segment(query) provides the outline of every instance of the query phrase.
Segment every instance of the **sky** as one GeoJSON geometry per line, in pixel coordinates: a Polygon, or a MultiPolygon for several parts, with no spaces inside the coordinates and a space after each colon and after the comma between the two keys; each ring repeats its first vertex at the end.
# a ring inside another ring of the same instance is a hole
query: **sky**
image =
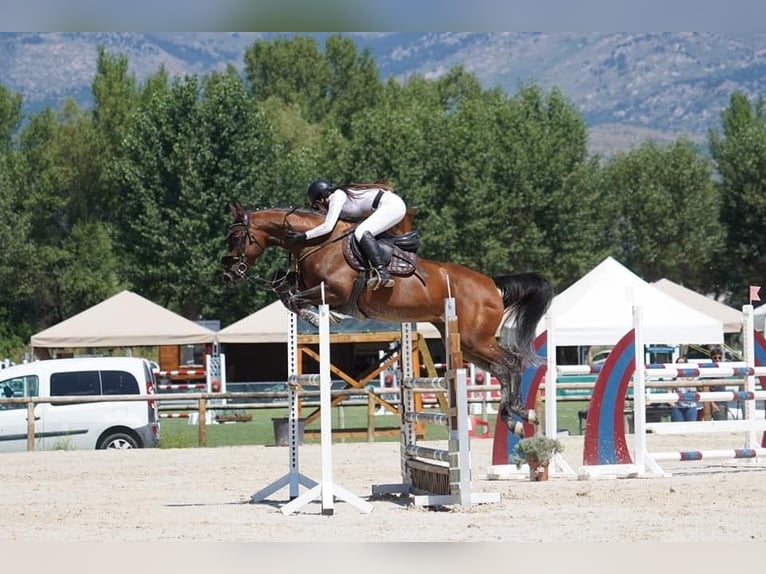
{"type": "Polygon", "coordinates": [[[4,0],[0,6],[1,31],[414,31],[564,31],[577,32],[600,31],[641,32],[686,31],[758,32],[766,15],[766,3],[758,0],[655,0],[306,0],[4,0]]]}

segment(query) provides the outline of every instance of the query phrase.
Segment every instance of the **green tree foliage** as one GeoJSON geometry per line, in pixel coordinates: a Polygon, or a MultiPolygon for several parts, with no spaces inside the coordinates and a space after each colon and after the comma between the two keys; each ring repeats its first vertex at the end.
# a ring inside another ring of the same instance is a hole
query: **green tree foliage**
{"type": "MultiPolygon", "coordinates": [[[[218,284],[219,263],[228,216],[228,202],[237,200],[245,204],[279,203],[282,198],[273,173],[274,151],[270,128],[263,115],[251,104],[241,80],[230,74],[218,74],[201,83],[195,76],[176,80],[167,92],[157,91],[138,110],[126,136],[114,183],[122,200],[118,210],[119,240],[124,275],[130,285],[144,296],[193,319],[208,317],[223,304],[222,288],[218,284]]],[[[232,292],[226,301],[234,300],[232,313],[245,311],[244,290],[239,294],[232,292]]]]}
{"type": "Polygon", "coordinates": [[[388,85],[386,105],[359,117],[354,125],[347,171],[357,166],[364,175],[393,177],[403,196],[417,209],[416,226],[424,237],[423,255],[469,265],[491,274],[531,268],[542,270],[556,269],[556,282],[572,281],[588,267],[581,247],[595,244],[599,231],[595,193],[590,190],[587,170],[595,167],[587,162],[585,127],[580,117],[556,90],[547,95],[537,88],[527,87],[516,97],[509,97],[497,90],[483,91],[476,78],[458,67],[435,82],[414,78],[401,87],[388,85]]]}
{"type": "Polygon", "coordinates": [[[352,118],[359,112],[376,106],[382,100],[382,86],[377,67],[368,49],[359,53],[352,39],[333,35],[327,38],[325,54],[330,73],[326,92],[328,101],[327,105],[329,120],[345,137],[349,136],[352,118]]]}
{"type": "Polygon", "coordinates": [[[265,102],[271,99],[279,100],[284,106],[297,108],[305,120],[315,124],[325,120],[348,138],[352,118],[359,112],[374,106],[382,99],[382,86],[376,65],[368,50],[359,52],[354,42],[349,38],[336,34],[327,37],[324,53],[313,38],[300,35],[268,41],[256,41],[245,53],[245,71],[255,102],[265,102]]]}
{"type": "Polygon", "coordinates": [[[118,285],[109,257],[89,258],[88,285],[102,285],[89,296],[83,296],[82,291],[63,288],[73,281],[72,274],[81,274],[82,261],[72,255],[95,249],[105,253],[111,252],[111,245],[104,233],[73,233],[80,223],[91,222],[90,230],[101,229],[100,211],[92,199],[99,196],[98,154],[100,149],[93,129],[91,116],[82,112],[72,101],[66,101],[58,112],[46,110],[31,118],[20,135],[20,146],[14,180],[20,191],[17,202],[29,222],[26,238],[36,255],[23,265],[23,274],[31,289],[27,296],[17,298],[15,304],[21,308],[30,323],[48,325],[58,322],[86,308],[104,296],[112,294],[118,285]]]}
{"type": "Polygon", "coordinates": [[[13,94],[8,90],[4,86],[0,85],[0,153],[9,152],[12,148],[13,139],[21,123],[23,98],[20,94],[13,94]]]}
{"type": "Polygon", "coordinates": [[[119,199],[108,184],[109,170],[118,156],[123,136],[128,128],[137,105],[140,93],[134,76],[128,72],[128,60],[126,56],[108,54],[101,45],[98,49],[96,74],[92,83],[92,90],[94,106],[91,114],[94,128],[93,142],[97,147],[98,153],[93,154],[91,162],[91,185],[96,192],[88,195],[88,209],[97,219],[110,220],[115,204],[119,199]]]}
{"type": "Polygon", "coordinates": [[[0,358],[11,357],[15,360],[20,359],[20,353],[16,350],[25,344],[27,336],[36,325],[33,319],[37,318],[34,313],[28,313],[29,306],[33,301],[34,285],[30,271],[36,260],[34,247],[29,239],[30,231],[30,214],[20,202],[17,170],[18,154],[6,151],[0,153],[0,233],[0,303],[0,358]]]}
{"type": "Polygon", "coordinates": [[[720,219],[726,231],[726,241],[716,247],[714,260],[721,291],[728,294],[732,304],[740,305],[748,302],[748,284],[766,286],[766,112],[762,96],[752,103],[745,94],[735,93],[731,96],[729,107],[721,112],[722,133],[711,131],[709,137],[710,149],[719,174],[722,205],[720,219]]]}
{"type": "Polygon", "coordinates": [[[301,35],[290,38],[279,38],[269,41],[256,41],[244,54],[245,75],[250,85],[253,97],[256,102],[263,102],[273,96],[288,105],[293,104],[297,105],[305,119],[314,123],[320,121],[327,113],[330,73],[329,64],[313,38],[301,35]]]}
{"type": "Polygon", "coordinates": [[[606,205],[610,211],[610,239],[614,244],[613,256],[649,282],[665,277],[691,288],[707,292],[712,291],[711,270],[711,257],[722,245],[723,231],[718,218],[720,202],[718,193],[712,183],[711,167],[709,161],[698,153],[692,144],[682,138],[670,145],[661,146],[651,142],[645,143],[635,150],[615,155],[605,167],[604,174],[607,193],[606,205]]]}

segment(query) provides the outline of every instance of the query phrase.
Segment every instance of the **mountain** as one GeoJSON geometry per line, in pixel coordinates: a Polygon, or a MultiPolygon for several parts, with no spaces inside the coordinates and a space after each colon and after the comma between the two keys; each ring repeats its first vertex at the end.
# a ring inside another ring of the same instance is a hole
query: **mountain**
{"type": "MultiPolygon", "coordinates": [[[[459,64],[478,77],[486,88],[499,87],[512,94],[524,83],[533,82],[548,90],[556,87],[580,110],[589,128],[591,151],[606,153],[652,138],[663,142],[683,135],[702,144],[709,128],[719,128],[719,112],[727,106],[732,92],[741,91],[753,98],[766,93],[766,33],[736,34],[710,33],[452,33],[347,33],[362,48],[369,48],[383,78],[405,78],[412,73],[432,78],[459,64]]],[[[127,55],[131,70],[140,81],[164,64],[171,75],[203,74],[232,65],[241,70],[244,52],[255,40],[275,37],[275,33],[117,33],[0,33],[0,85],[24,95],[27,111],[34,112],[46,106],[56,106],[69,95],[85,106],[90,104],[90,84],[95,73],[96,47],[102,44],[109,52],[127,55]]],[[[323,48],[327,33],[312,34],[323,48]]]]}

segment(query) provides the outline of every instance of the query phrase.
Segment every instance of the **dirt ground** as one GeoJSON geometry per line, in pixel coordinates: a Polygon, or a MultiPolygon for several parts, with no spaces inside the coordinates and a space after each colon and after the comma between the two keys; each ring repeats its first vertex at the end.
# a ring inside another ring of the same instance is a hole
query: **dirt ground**
{"type": "MultiPolygon", "coordinates": [[[[333,444],[331,485],[373,505],[372,513],[364,513],[354,505],[336,498],[333,515],[323,515],[319,498],[286,516],[279,509],[290,500],[287,486],[277,490],[261,503],[250,503],[250,497],[289,473],[289,447],[266,446],[83,452],[63,451],[6,454],[1,457],[0,541],[127,542],[183,541],[216,542],[568,542],[653,542],[690,543],[763,542],[766,538],[766,466],[759,464],[728,465],[722,461],[662,464],[673,475],[667,478],[578,479],[556,475],[546,482],[531,482],[524,478],[487,480],[491,459],[491,440],[472,440],[471,447],[473,491],[500,493],[500,502],[463,507],[423,507],[412,505],[408,496],[371,496],[372,485],[401,483],[398,442],[333,444]]],[[[649,449],[696,449],[741,447],[741,435],[716,437],[655,437],[649,441],[649,449]]],[[[320,447],[309,443],[299,449],[299,472],[315,481],[321,481],[320,447]]],[[[564,437],[564,458],[575,472],[582,464],[582,436],[564,437]]]]}

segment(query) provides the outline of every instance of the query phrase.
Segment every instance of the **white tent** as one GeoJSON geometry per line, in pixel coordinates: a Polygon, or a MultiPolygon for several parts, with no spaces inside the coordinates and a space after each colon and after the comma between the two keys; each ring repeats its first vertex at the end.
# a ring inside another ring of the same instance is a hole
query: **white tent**
{"type": "Polygon", "coordinates": [[[711,317],[722,320],[724,333],[739,333],[742,329],[743,316],[742,311],[721,303],[710,297],[701,294],[669,280],[664,278],[652,284],[657,288],[687,305],[711,317]]]}
{"type": "MultiPolygon", "coordinates": [[[[723,324],[721,320],[710,317],[666,294],[637,276],[612,258],[608,258],[563,292],[554,297],[550,311],[553,322],[553,336],[556,346],[601,345],[615,345],[633,326],[632,310],[634,305],[641,307],[643,318],[643,337],[646,344],[723,344],[723,324]]],[[[546,329],[546,322],[544,318],[538,326],[538,333],[546,329]]]]}
{"type": "Polygon", "coordinates": [[[754,309],[753,313],[754,329],[763,332],[766,325],[766,303],[755,308],[754,309]]]}
{"type": "MultiPolygon", "coordinates": [[[[222,343],[286,343],[289,324],[289,310],[279,301],[275,301],[250,315],[236,322],[217,332],[217,342],[222,343]]],[[[429,323],[417,323],[416,328],[426,338],[439,338],[440,334],[436,328],[429,323]]],[[[358,327],[363,327],[367,322],[344,319],[342,323],[352,322],[358,327]]],[[[360,328],[347,328],[342,332],[351,332],[363,330],[360,328]]],[[[372,329],[381,324],[375,322],[370,324],[372,329]]],[[[335,326],[331,325],[331,332],[336,330],[335,326]]]]}
{"type": "Polygon", "coordinates": [[[210,343],[214,341],[215,332],[181,316],[132,292],[125,290],[86,310],[32,336],[30,342],[31,348],[129,347],[210,343]]]}

